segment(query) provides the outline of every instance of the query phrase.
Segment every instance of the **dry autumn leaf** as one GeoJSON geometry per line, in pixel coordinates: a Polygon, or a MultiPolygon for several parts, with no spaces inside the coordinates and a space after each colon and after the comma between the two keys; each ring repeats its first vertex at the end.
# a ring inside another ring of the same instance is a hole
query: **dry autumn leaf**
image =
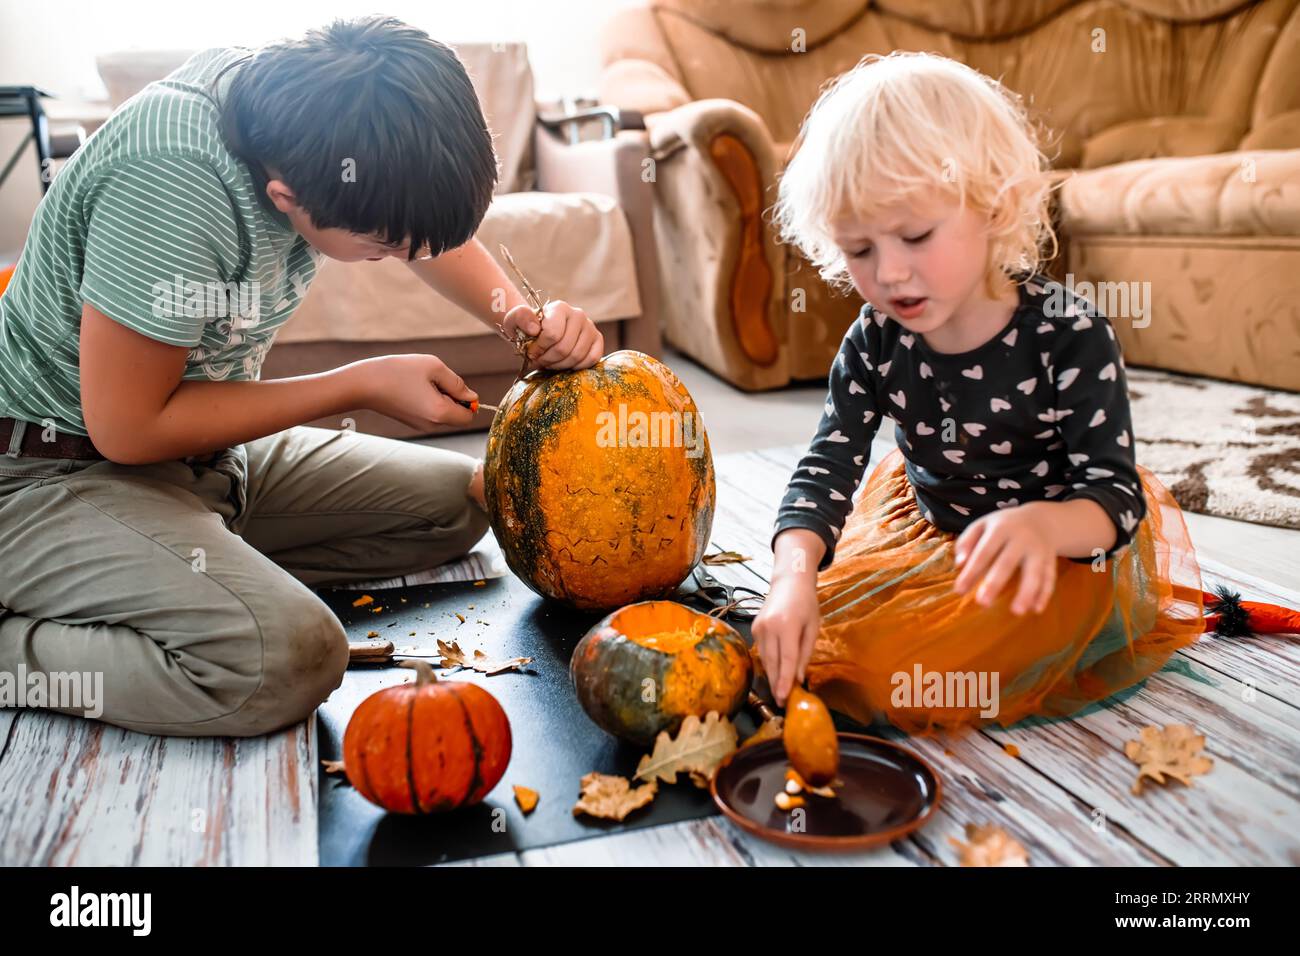
{"type": "Polygon", "coordinates": [[[518,785],[514,785],[513,788],[515,799],[521,810],[526,815],[531,813],[538,803],[539,797],[538,791],[518,785]]]}
{"type": "Polygon", "coordinates": [[[532,657],[520,657],[498,660],[492,660],[481,651],[476,649],[471,657],[467,657],[465,653],[455,641],[449,645],[440,638],[437,643],[442,659],[439,666],[446,667],[461,667],[475,670],[489,676],[506,670],[517,669],[531,662],[532,657]]]}
{"type": "Polygon", "coordinates": [[[1125,743],[1124,754],[1140,768],[1132,788],[1132,794],[1141,795],[1144,778],[1148,777],[1163,785],[1165,774],[1188,786],[1192,785],[1191,776],[1206,773],[1213,767],[1213,760],[1200,754],[1205,744],[1205,736],[1196,734],[1190,726],[1177,724],[1160,728],[1153,725],[1142,728],[1139,740],[1131,740],[1125,743]]]}
{"type": "Polygon", "coordinates": [[[623,777],[592,772],[584,776],[581,782],[581,796],[573,808],[574,815],[584,814],[603,819],[622,820],[633,811],[652,802],[657,792],[657,783],[653,781],[633,789],[629,781],[623,777]]]}
{"type": "Polygon", "coordinates": [[[678,773],[688,773],[696,786],[705,787],[719,763],[737,748],[737,732],[732,722],[715,711],[710,711],[702,722],[695,714],[685,718],[675,738],[663,730],[658,734],[651,754],[643,756],[637,767],[636,780],[660,780],[674,784],[678,773]]]}
{"type": "Polygon", "coordinates": [[[743,555],[734,551],[722,551],[717,553],[705,556],[702,560],[702,564],[716,566],[737,563],[743,563],[753,559],[752,557],[743,555]]]}
{"type": "Polygon", "coordinates": [[[958,850],[960,865],[964,867],[995,867],[1028,866],[1028,859],[1026,850],[999,826],[991,825],[978,826],[969,822],[964,829],[968,843],[964,843],[954,837],[949,837],[949,842],[958,850]]]}

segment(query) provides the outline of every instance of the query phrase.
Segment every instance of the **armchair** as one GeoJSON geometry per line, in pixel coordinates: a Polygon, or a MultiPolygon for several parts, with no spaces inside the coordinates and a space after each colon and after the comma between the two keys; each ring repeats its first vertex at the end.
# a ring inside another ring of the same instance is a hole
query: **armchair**
{"type": "Polygon", "coordinates": [[[1025,98],[1033,118],[1055,134],[1048,150],[1062,184],[1056,209],[1062,250],[1050,271],[1083,287],[1149,290],[1146,315],[1111,316],[1128,360],[1136,364],[1300,391],[1300,234],[1295,213],[1300,206],[1300,7],[1298,0],[967,0],[712,0],[645,0],[612,16],[602,34],[601,102],[642,112],[655,173],[653,195],[665,339],[740,388],[757,390],[824,376],[861,300],[831,292],[796,250],[778,244],[765,215],[802,120],[824,84],[866,55],[901,49],[939,52],[996,77],[1025,98]]]}

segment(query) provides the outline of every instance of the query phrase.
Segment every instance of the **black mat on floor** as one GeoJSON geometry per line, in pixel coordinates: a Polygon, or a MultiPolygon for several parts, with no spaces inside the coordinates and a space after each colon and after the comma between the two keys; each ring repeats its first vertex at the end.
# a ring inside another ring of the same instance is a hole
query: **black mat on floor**
{"type": "MultiPolygon", "coordinates": [[[[595,771],[631,777],[645,749],[622,743],[593,724],[577,703],[568,671],[569,658],[578,641],[602,615],[580,613],[543,600],[512,575],[477,586],[471,583],[440,584],[370,591],[374,605],[352,607],[361,591],[322,589],[317,593],[342,619],[351,641],[363,640],[371,629],[401,648],[418,647],[421,654],[437,654],[436,639],[455,640],[468,655],[476,648],[493,657],[532,656],[526,671],[487,676],[467,671],[445,672],[448,680],[471,680],[490,690],[505,710],[512,727],[513,755],[503,778],[481,805],[445,814],[421,817],[386,813],[365,800],[339,776],[320,774],[320,861],[322,865],[421,865],[521,850],[717,814],[709,794],[687,782],[661,787],[655,801],[620,823],[573,817],[583,775],[595,771]],[[540,791],[540,804],[525,818],[512,796],[515,783],[540,791]]],[[[354,667],[319,711],[321,757],[341,760],[343,732],[356,706],[371,693],[410,678],[405,668],[354,667]]],[[[735,718],[742,737],[755,729],[749,714],[744,711],[735,718]]],[[[749,639],[747,622],[735,626],[749,639]]]]}

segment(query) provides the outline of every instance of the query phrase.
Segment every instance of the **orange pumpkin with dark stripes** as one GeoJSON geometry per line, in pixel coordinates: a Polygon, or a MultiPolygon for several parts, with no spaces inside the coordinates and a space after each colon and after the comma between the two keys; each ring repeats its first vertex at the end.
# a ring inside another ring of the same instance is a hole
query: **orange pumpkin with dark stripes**
{"type": "Polygon", "coordinates": [[[643,745],[652,743],[660,731],[675,733],[687,715],[703,716],[713,709],[730,718],[744,705],[751,685],[752,665],[747,643],[729,624],[670,600],[634,603],[607,616],[587,632],[571,656],[570,670],[580,704],[595,723],[616,736],[643,745]]]}
{"type": "Polygon", "coordinates": [[[417,670],[417,682],[387,688],[366,698],[354,713],[343,736],[344,766],[350,783],[367,799],[388,811],[411,814],[436,813],[478,803],[495,787],[508,765],[512,748],[511,730],[506,714],[494,697],[479,686],[463,681],[437,681],[431,666],[424,661],[403,663],[417,670]]]}
{"type": "Polygon", "coordinates": [[[585,610],[605,610],[673,592],[704,554],[709,540],[715,505],[715,477],[707,438],[690,393],[668,367],[641,352],[625,350],[610,354],[590,368],[574,372],[535,371],[516,383],[502,402],[491,427],[485,456],[484,489],[491,525],[511,570],[537,593],[585,610]]]}

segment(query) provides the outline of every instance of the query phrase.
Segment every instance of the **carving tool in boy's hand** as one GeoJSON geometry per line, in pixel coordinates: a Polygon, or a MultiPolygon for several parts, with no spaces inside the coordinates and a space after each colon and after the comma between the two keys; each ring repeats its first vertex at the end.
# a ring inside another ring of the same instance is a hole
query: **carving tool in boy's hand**
{"type": "Polygon", "coordinates": [[[489,410],[495,412],[499,410],[499,406],[480,402],[477,400],[465,400],[453,399],[455,403],[476,413],[479,409],[489,410]]]}

